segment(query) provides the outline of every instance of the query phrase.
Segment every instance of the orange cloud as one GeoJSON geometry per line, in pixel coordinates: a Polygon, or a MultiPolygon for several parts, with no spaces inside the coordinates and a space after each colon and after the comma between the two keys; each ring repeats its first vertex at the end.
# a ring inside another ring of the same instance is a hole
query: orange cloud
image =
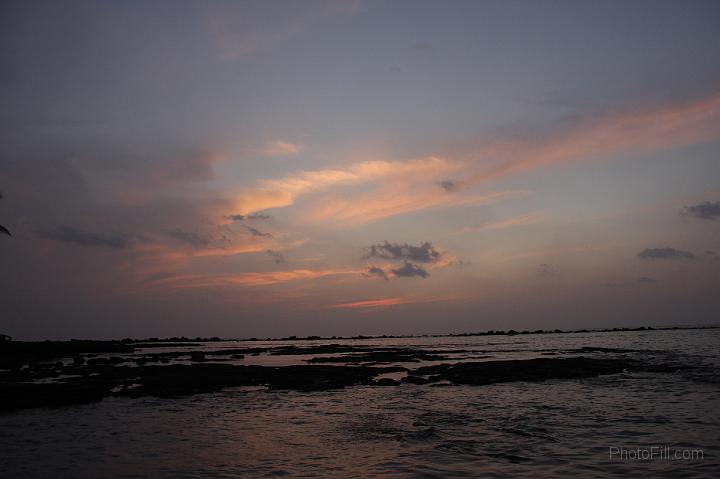
{"type": "MultiPolygon", "coordinates": [[[[444,158],[430,157],[407,161],[368,161],[356,163],[344,168],[303,171],[282,178],[259,181],[254,187],[240,193],[232,203],[232,213],[244,214],[293,205],[301,197],[314,193],[328,192],[332,189],[362,184],[375,185],[374,190],[341,195],[329,193],[319,199],[303,217],[306,222],[336,221],[345,224],[358,224],[424,209],[482,203],[518,193],[514,192],[491,193],[473,197],[464,196],[460,190],[544,166],[593,157],[600,157],[624,152],[631,153],[652,151],[720,138],[720,94],[700,101],[651,110],[610,116],[565,134],[539,142],[509,141],[496,142],[481,150],[466,161],[452,161],[444,158]],[[461,180],[452,180],[452,176],[461,176],[461,180]],[[445,183],[452,188],[439,187],[445,183]]],[[[507,223],[484,229],[499,229],[516,225],[507,223]]]]}
{"type": "Polygon", "coordinates": [[[187,274],[170,276],[151,281],[150,285],[163,289],[188,289],[230,286],[266,286],[302,280],[311,280],[334,276],[361,274],[361,270],[344,270],[332,269],[320,270],[298,269],[294,270],[269,272],[253,272],[237,274],[187,274]]]}
{"type": "Polygon", "coordinates": [[[457,170],[460,166],[441,158],[430,157],[402,162],[369,161],[353,164],[346,168],[303,171],[275,180],[261,180],[256,187],[239,194],[234,203],[233,213],[248,214],[253,212],[292,205],[298,197],[311,193],[322,192],[334,187],[351,185],[379,181],[388,181],[407,182],[409,177],[415,181],[440,177],[451,171],[457,170]]]}
{"type": "Polygon", "coordinates": [[[372,310],[382,308],[387,308],[407,304],[426,303],[448,301],[461,299],[457,296],[399,296],[379,299],[363,300],[349,302],[345,302],[333,304],[325,307],[332,309],[338,308],[343,309],[349,309],[372,310]]]}
{"type": "Polygon", "coordinates": [[[496,165],[478,173],[459,183],[465,187],[519,173],[542,166],[596,156],[603,156],[623,152],[647,152],[713,140],[720,138],[720,95],[693,102],[664,107],[648,111],[620,114],[601,119],[593,124],[576,130],[568,134],[539,143],[517,142],[500,142],[481,151],[474,157],[477,164],[491,162],[496,165]]]}
{"type": "Polygon", "coordinates": [[[322,199],[314,209],[303,217],[307,222],[320,222],[327,221],[355,225],[362,224],[394,216],[424,209],[458,206],[487,204],[496,201],[512,197],[520,197],[528,195],[528,191],[518,190],[499,192],[493,192],[483,195],[466,196],[448,193],[439,188],[435,188],[417,192],[408,192],[387,190],[363,195],[347,199],[336,197],[322,199]]]}

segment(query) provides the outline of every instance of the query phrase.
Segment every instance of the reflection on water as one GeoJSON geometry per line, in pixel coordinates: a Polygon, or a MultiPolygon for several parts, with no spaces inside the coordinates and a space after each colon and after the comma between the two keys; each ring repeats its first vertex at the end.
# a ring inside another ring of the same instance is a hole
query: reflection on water
{"type": "MultiPolygon", "coordinates": [[[[419,477],[508,477],[531,474],[538,477],[605,477],[609,475],[687,477],[719,477],[720,386],[708,378],[717,377],[719,335],[717,330],[522,336],[369,340],[358,344],[411,345],[439,349],[473,350],[469,355],[488,354],[493,359],[518,359],[591,347],[652,351],[643,354],[677,362],[691,368],[687,373],[627,373],[584,380],[494,384],[486,386],[439,386],[357,387],[323,392],[267,391],[262,388],[242,388],[176,399],[106,399],[100,403],[52,410],[36,409],[0,415],[0,475],[7,477],[419,477]],[[608,447],[634,447],[667,446],[704,449],[703,461],[610,462],[608,447]]],[[[302,362],[307,357],[246,356],[246,362],[281,365],[302,362]]]]}

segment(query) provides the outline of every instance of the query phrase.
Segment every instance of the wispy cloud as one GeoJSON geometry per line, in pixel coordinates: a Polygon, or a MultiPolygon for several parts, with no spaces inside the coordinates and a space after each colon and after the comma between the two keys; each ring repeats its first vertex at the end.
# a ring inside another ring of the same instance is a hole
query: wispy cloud
{"type": "Polygon", "coordinates": [[[448,296],[402,296],[344,302],[341,302],[329,305],[327,308],[336,309],[373,310],[377,309],[388,308],[403,305],[428,303],[450,301],[455,301],[462,298],[450,295],[448,296]]]}
{"type": "Polygon", "coordinates": [[[534,212],[536,213],[530,213],[494,222],[490,222],[478,224],[467,227],[462,230],[464,232],[469,231],[492,230],[498,230],[521,226],[537,224],[542,222],[545,220],[545,216],[541,213],[534,212]]]}
{"type": "Polygon", "coordinates": [[[356,226],[391,217],[423,210],[428,210],[451,207],[474,206],[488,204],[505,199],[523,197],[531,194],[525,190],[515,190],[494,192],[478,195],[455,195],[433,189],[428,189],[417,191],[410,190],[402,192],[387,190],[350,197],[331,197],[320,202],[306,214],[302,217],[310,223],[333,222],[338,225],[356,226]]]}
{"type": "Polygon", "coordinates": [[[198,248],[207,246],[211,243],[212,239],[209,235],[193,231],[186,231],[178,228],[167,232],[168,236],[174,239],[188,244],[193,247],[198,248]]]}
{"type": "Polygon", "coordinates": [[[336,276],[358,275],[363,271],[357,270],[327,269],[321,270],[298,269],[294,270],[269,272],[254,272],[235,274],[185,274],[161,278],[151,281],[152,285],[161,289],[189,289],[240,286],[268,286],[297,281],[307,281],[336,276]]]}
{"type": "Polygon", "coordinates": [[[280,264],[287,263],[288,261],[287,257],[282,253],[274,250],[268,249],[266,253],[276,264],[280,264]]]}
{"type": "Polygon", "coordinates": [[[263,232],[259,230],[256,228],[250,226],[246,226],[247,231],[253,236],[257,237],[268,238],[273,238],[273,236],[271,233],[263,232]]]}
{"type": "Polygon", "coordinates": [[[106,248],[118,250],[125,249],[129,247],[133,238],[129,235],[125,233],[117,232],[100,233],[82,230],[69,226],[59,226],[55,228],[41,231],[37,233],[40,238],[92,248],[106,248]]]}
{"type": "Polygon", "coordinates": [[[245,214],[292,205],[300,197],[307,194],[326,191],[331,188],[374,182],[384,180],[403,180],[409,177],[417,179],[433,177],[443,172],[456,170],[458,166],[444,159],[433,157],[401,162],[371,161],[356,163],[344,168],[302,171],[277,179],[261,180],[255,187],[238,194],[235,201],[236,213],[245,214]]]}
{"type": "Polygon", "coordinates": [[[692,259],[696,257],[693,253],[669,247],[664,247],[660,248],[647,248],[640,252],[639,252],[637,256],[642,259],[650,260],[667,259],[692,259]]]}
{"type": "Polygon", "coordinates": [[[541,167],[571,161],[604,156],[621,152],[647,152],[713,140],[720,138],[720,94],[692,102],[672,105],[648,110],[625,113],[604,117],[591,124],[580,127],[566,134],[535,142],[517,141],[501,141],[481,149],[470,156],[478,172],[461,181],[453,182],[454,186],[466,188],[487,181],[495,180],[541,167]]]}
{"type": "Polygon", "coordinates": [[[259,151],[262,154],[268,156],[290,156],[298,154],[305,149],[304,145],[281,140],[273,140],[266,145],[263,149],[259,151]]]}

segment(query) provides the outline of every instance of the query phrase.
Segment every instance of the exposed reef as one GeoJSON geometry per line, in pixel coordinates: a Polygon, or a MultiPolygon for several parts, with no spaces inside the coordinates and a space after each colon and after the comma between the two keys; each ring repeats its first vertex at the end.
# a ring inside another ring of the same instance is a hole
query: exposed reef
{"type": "Polygon", "coordinates": [[[6,341],[0,343],[0,411],[37,407],[52,407],[95,402],[110,396],[140,397],[145,396],[169,397],[216,392],[228,387],[253,386],[279,390],[318,391],[356,386],[443,385],[482,385],[505,382],[580,379],[628,371],[649,372],[672,372],[684,368],[679,362],[629,354],[639,351],[593,347],[565,351],[564,354],[593,354],[593,357],[576,356],[514,360],[468,361],[482,357],[472,350],[377,346],[369,344],[332,344],[260,346],[197,350],[198,343],[161,342],[147,350],[147,344],[122,341],[82,341],[29,343],[6,341]],[[282,366],[241,365],[246,356],[270,355],[301,356],[294,361],[311,363],[282,366]],[[176,350],[158,350],[159,344],[176,350]],[[413,363],[424,362],[409,370],[413,363]]]}
{"type": "Polygon", "coordinates": [[[468,362],[452,364],[444,364],[422,367],[413,371],[413,375],[423,377],[432,382],[445,380],[455,384],[482,385],[497,383],[522,381],[535,382],[556,379],[579,379],[619,373],[625,370],[640,366],[636,361],[621,359],[599,359],[580,357],[562,359],[548,358],[542,358],[523,360],[490,361],[484,362],[468,362]]]}

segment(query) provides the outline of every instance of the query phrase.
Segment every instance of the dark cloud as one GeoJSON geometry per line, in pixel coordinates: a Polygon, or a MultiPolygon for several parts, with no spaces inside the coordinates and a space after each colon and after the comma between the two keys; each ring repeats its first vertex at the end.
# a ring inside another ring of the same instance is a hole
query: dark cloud
{"type": "Polygon", "coordinates": [[[370,246],[366,258],[378,258],[396,260],[401,260],[428,263],[436,262],[441,257],[441,253],[436,250],[430,242],[424,242],[419,246],[415,246],[407,244],[399,244],[386,241],[370,246]]]}
{"type": "Polygon", "coordinates": [[[60,226],[54,229],[37,232],[37,235],[42,238],[60,242],[70,243],[86,247],[94,247],[116,249],[125,249],[130,246],[131,241],[131,237],[124,233],[117,232],[103,233],[99,233],[84,231],[68,226],[60,226]]]}
{"type": "Polygon", "coordinates": [[[446,191],[447,192],[453,192],[458,190],[458,186],[456,182],[451,180],[443,180],[438,183],[440,187],[446,191]]]}
{"type": "Polygon", "coordinates": [[[276,264],[281,264],[286,263],[288,262],[287,257],[283,254],[279,252],[274,250],[268,249],[266,252],[267,255],[271,257],[276,264]]]}
{"type": "Polygon", "coordinates": [[[255,228],[248,226],[246,226],[246,229],[250,232],[252,236],[259,237],[271,238],[274,236],[270,233],[266,233],[259,230],[255,228]]]}
{"type": "Polygon", "coordinates": [[[686,206],[681,210],[680,214],[686,216],[690,216],[703,219],[712,220],[720,216],[720,202],[712,202],[706,201],[696,205],[686,206]]]}
{"type": "Polygon", "coordinates": [[[647,284],[657,283],[659,281],[658,280],[653,278],[647,277],[641,277],[637,279],[637,281],[638,283],[647,284]]]}
{"type": "Polygon", "coordinates": [[[694,254],[690,252],[668,247],[662,248],[647,248],[637,254],[639,258],[651,260],[658,259],[680,259],[685,258],[690,259],[695,258],[694,254]]]}
{"type": "Polygon", "coordinates": [[[559,271],[559,265],[543,263],[538,265],[537,270],[537,275],[541,277],[552,276],[556,276],[559,271]]]}
{"type": "Polygon", "coordinates": [[[414,264],[409,262],[405,262],[402,267],[395,269],[390,270],[397,276],[400,277],[419,277],[426,278],[430,275],[426,270],[414,264]]]}
{"type": "Polygon", "coordinates": [[[271,218],[271,216],[263,213],[252,213],[254,214],[246,215],[238,214],[225,216],[225,218],[234,221],[241,221],[246,219],[249,220],[266,220],[271,218]]]}
{"type": "Polygon", "coordinates": [[[385,270],[379,267],[372,265],[370,266],[369,266],[367,270],[363,275],[367,277],[376,276],[384,279],[387,280],[389,279],[385,270]]]}
{"type": "Polygon", "coordinates": [[[206,246],[210,244],[211,240],[209,236],[199,233],[195,232],[182,230],[180,228],[167,232],[167,235],[175,239],[186,243],[192,246],[197,248],[206,246]]]}

